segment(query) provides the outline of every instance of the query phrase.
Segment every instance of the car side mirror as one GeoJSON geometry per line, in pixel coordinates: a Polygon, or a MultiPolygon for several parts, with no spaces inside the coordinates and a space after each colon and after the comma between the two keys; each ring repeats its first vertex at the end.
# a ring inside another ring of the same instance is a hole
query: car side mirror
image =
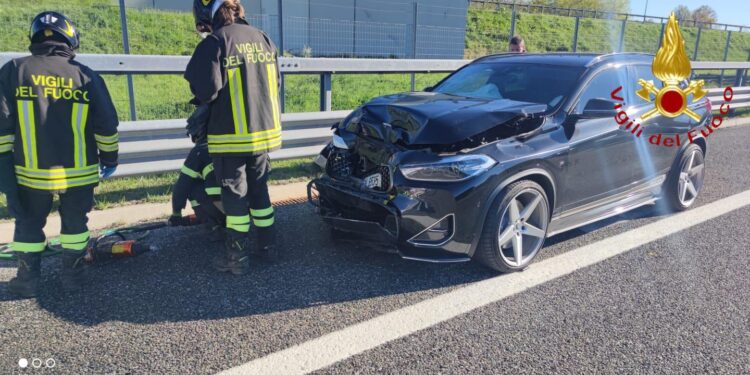
{"type": "Polygon", "coordinates": [[[433,92],[431,91],[435,88],[432,86],[428,86],[423,89],[424,92],[433,92]]]}
{"type": "Polygon", "coordinates": [[[585,106],[582,113],[577,117],[582,118],[598,118],[613,117],[617,114],[617,110],[614,107],[616,103],[612,101],[605,99],[597,98],[593,98],[588,101],[585,106]]]}

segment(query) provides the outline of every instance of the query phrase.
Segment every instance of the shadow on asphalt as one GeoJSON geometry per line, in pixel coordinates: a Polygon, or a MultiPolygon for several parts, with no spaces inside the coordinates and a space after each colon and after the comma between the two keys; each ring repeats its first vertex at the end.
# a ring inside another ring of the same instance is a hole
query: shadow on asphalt
{"type": "MultiPolygon", "coordinates": [[[[357,247],[350,243],[331,241],[328,229],[311,208],[305,205],[277,207],[277,218],[281,259],[273,263],[258,261],[252,265],[250,274],[238,277],[213,271],[210,267],[210,259],[221,250],[221,244],[211,244],[194,228],[166,228],[155,231],[147,238],[147,242],[159,246],[160,250],[106,264],[93,265],[88,268],[86,292],[64,295],[59,285],[59,259],[52,257],[45,259],[43,266],[43,285],[37,300],[38,306],[61,319],[83,325],[94,325],[115,320],[143,324],[174,321],[211,320],[266,314],[310,307],[448,287],[469,283],[496,276],[493,272],[473,263],[453,264],[432,264],[403,260],[396,255],[357,247]]],[[[16,299],[7,292],[5,283],[0,283],[0,302],[16,299]]],[[[0,262],[5,267],[10,262],[0,262]]]]}
{"type": "MultiPolygon", "coordinates": [[[[221,250],[221,244],[207,242],[198,228],[163,228],[152,233],[145,242],[158,246],[159,250],[131,258],[90,266],[87,272],[87,286],[84,292],[68,295],[63,294],[59,286],[59,260],[54,257],[46,258],[43,265],[44,281],[37,304],[61,319],[83,325],[94,325],[110,321],[121,321],[143,324],[174,321],[209,320],[266,314],[304,308],[449,287],[470,283],[493,277],[497,274],[474,263],[434,264],[403,260],[395,254],[374,251],[371,247],[331,240],[329,229],[307,205],[292,205],[276,208],[281,258],[271,263],[254,258],[250,274],[238,277],[213,271],[210,267],[210,259],[221,250]]],[[[622,220],[661,216],[658,209],[649,206],[556,236],[547,240],[546,246],[552,246],[622,220]]],[[[1,283],[0,301],[15,300],[1,283]]],[[[9,262],[0,262],[0,267],[15,266],[9,262]]]]}

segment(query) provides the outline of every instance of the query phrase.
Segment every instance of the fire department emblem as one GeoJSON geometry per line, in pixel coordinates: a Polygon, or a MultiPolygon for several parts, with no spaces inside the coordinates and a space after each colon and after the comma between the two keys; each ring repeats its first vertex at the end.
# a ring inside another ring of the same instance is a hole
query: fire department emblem
{"type": "Polygon", "coordinates": [[[653,81],[641,79],[638,82],[641,88],[635,92],[641,98],[647,101],[655,103],[655,108],[643,114],[640,119],[644,120],[658,113],[669,118],[675,118],[684,114],[696,121],[700,121],[701,116],[688,108],[689,97],[692,93],[692,102],[704,97],[707,93],[704,89],[704,80],[690,81],[684,89],[680,87],[680,83],[688,79],[691,73],[691,65],[684,46],[685,42],[682,36],[674,13],[672,13],[665,27],[662,43],[655,56],[652,66],[653,75],[664,83],[663,88],[657,89],[653,81]]]}

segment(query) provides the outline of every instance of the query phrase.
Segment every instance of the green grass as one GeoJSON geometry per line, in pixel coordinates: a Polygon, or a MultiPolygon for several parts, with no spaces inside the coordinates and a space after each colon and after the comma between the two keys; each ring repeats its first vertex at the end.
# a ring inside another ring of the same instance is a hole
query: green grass
{"type": "MultiPolygon", "coordinates": [[[[95,190],[95,210],[101,210],[119,206],[142,203],[158,203],[170,201],[173,183],[177,180],[178,172],[165,173],[134,177],[118,178],[103,181],[95,190]]],[[[272,170],[269,177],[269,185],[274,185],[311,180],[319,172],[319,168],[312,163],[313,158],[302,158],[289,160],[272,161],[272,170]]],[[[11,218],[7,209],[7,202],[4,194],[0,194],[0,221],[11,218]]],[[[54,211],[58,210],[56,198],[54,211]]]]}
{"type": "MultiPolygon", "coordinates": [[[[493,6],[471,6],[468,11],[466,45],[466,57],[473,58],[491,53],[506,52],[512,13],[507,9],[497,9],[493,6]]],[[[515,33],[523,37],[530,52],[572,51],[572,42],[575,29],[575,19],[571,17],[532,13],[519,12],[516,16],[515,33]]],[[[580,18],[577,52],[612,52],[618,47],[621,29],[621,20],[609,20],[580,18]]],[[[627,21],[623,45],[623,51],[655,53],[658,45],[661,28],[660,24],[648,22],[627,21]]],[[[701,38],[697,60],[712,61],[723,60],[723,52],[728,32],[719,30],[705,30],[701,31],[701,38]]],[[[732,32],[727,59],[731,61],[747,61],[750,47],[750,32],[732,32]]],[[[698,32],[697,27],[681,27],[687,52],[692,59],[698,32]]]]}

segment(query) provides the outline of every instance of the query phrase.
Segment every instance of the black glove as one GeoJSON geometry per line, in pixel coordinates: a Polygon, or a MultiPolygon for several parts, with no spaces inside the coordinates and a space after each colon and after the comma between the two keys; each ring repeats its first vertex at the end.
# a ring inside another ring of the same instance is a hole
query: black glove
{"type": "Polygon", "coordinates": [[[201,140],[206,137],[207,131],[208,122],[210,113],[210,109],[208,105],[199,105],[196,109],[187,120],[187,128],[186,126],[187,134],[190,135],[194,140],[201,140]]]}

